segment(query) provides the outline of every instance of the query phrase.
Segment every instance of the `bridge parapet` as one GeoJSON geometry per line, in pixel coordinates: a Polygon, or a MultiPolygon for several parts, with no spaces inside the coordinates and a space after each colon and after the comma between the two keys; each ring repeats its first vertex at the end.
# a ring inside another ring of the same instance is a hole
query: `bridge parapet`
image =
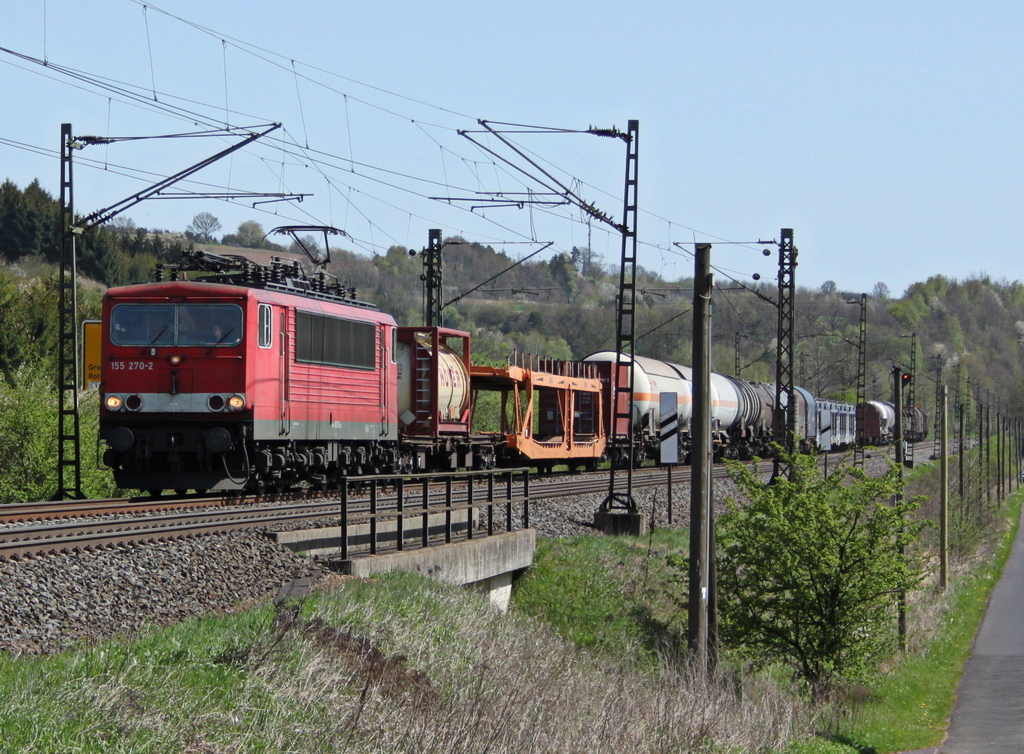
{"type": "Polygon", "coordinates": [[[472,586],[486,593],[500,609],[506,610],[514,577],[532,564],[537,533],[529,527],[529,472],[524,469],[430,475],[425,477],[370,480],[367,494],[355,501],[347,491],[342,495],[339,526],[278,532],[274,536],[279,545],[323,559],[329,568],[342,573],[363,576],[394,570],[416,571],[449,583],[472,586]]]}

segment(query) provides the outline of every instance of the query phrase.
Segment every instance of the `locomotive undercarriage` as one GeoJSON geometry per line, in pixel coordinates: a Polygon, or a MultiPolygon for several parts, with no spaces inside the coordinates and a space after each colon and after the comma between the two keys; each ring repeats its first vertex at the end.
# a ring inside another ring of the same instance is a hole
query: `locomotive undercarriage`
{"type": "Polygon", "coordinates": [[[277,442],[259,441],[254,443],[251,481],[247,488],[253,491],[279,491],[308,485],[315,489],[327,490],[339,487],[343,479],[350,476],[394,473],[398,463],[399,454],[395,443],[382,442],[340,441],[312,442],[277,442]]]}
{"type": "Polygon", "coordinates": [[[166,488],[178,491],[237,490],[257,491],[290,489],[305,484],[324,489],[337,485],[341,478],[354,475],[392,473],[398,468],[397,442],[291,442],[252,440],[249,425],[171,423],[161,426],[120,424],[101,427],[101,437],[109,446],[103,457],[105,464],[113,469],[117,486],[128,489],[135,488],[157,494],[166,488]]]}
{"type": "Polygon", "coordinates": [[[127,423],[101,424],[100,437],[109,445],[103,456],[103,462],[113,470],[115,480],[119,487],[126,489],[136,488],[158,494],[165,488],[178,491],[237,490],[245,488],[249,478],[249,461],[244,443],[238,441],[245,431],[242,426],[225,423],[197,425],[191,422],[172,422],[160,427],[127,423]]]}
{"type": "Polygon", "coordinates": [[[387,441],[278,441],[252,440],[250,427],[244,423],[199,425],[182,422],[160,426],[119,424],[101,427],[100,437],[109,445],[103,456],[104,464],[112,468],[118,486],[125,489],[139,489],[157,495],[167,488],[183,494],[187,489],[202,492],[210,490],[280,491],[306,486],[324,490],[337,488],[345,477],[366,475],[495,468],[497,457],[494,444],[452,439],[428,440],[415,443],[387,441]]]}

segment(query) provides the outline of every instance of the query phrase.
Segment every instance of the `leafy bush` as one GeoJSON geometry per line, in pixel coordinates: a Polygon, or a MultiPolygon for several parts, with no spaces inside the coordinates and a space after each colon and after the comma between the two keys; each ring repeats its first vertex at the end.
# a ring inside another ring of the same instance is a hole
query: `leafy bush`
{"type": "Polygon", "coordinates": [[[729,512],[718,519],[718,587],[722,642],[762,665],[781,661],[791,666],[818,698],[827,697],[834,679],[858,677],[872,661],[887,656],[894,649],[895,608],[898,595],[915,587],[925,575],[918,555],[907,554],[926,523],[915,516],[919,500],[889,502],[902,489],[897,467],[892,466],[882,478],[869,478],[860,469],[844,467],[823,478],[814,457],[787,456],[792,479],[780,478],[773,483],[762,482],[747,465],[734,464],[731,475],[749,500],[742,506],[731,500],[729,512]]]}
{"type": "MultiPolygon", "coordinates": [[[[57,458],[58,396],[52,379],[38,366],[22,366],[15,374],[15,387],[0,381],[0,458],[5,459],[0,469],[0,503],[50,500],[57,490],[57,458]]],[[[107,497],[115,492],[112,476],[99,468],[96,437],[98,432],[98,393],[92,391],[81,394],[80,417],[82,488],[87,497],[107,497]]]]}

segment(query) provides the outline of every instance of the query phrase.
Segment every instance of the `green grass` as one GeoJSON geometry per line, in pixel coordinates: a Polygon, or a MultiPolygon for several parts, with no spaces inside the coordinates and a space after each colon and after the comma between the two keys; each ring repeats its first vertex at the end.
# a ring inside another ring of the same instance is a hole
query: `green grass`
{"type": "Polygon", "coordinates": [[[257,723],[251,711],[235,715],[237,709],[254,710],[266,707],[262,685],[243,667],[224,660],[225,652],[233,645],[248,644],[263,633],[271,618],[268,608],[238,615],[190,621],[133,642],[109,642],[92,648],[45,657],[12,659],[6,656],[0,659],[0,698],[5,699],[0,729],[2,751],[21,752],[120,752],[185,750],[202,727],[202,739],[224,746],[237,729],[257,723]]]}
{"type": "Polygon", "coordinates": [[[600,537],[586,536],[557,539],[539,539],[534,565],[516,586],[513,603],[515,607],[550,625],[579,646],[612,656],[627,656],[642,664],[656,664],[659,650],[676,650],[685,634],[685,613],[682,607],[685,586],[678,571],[669,561],[673,554],[687,549],[688,531],[657,529],[646,537],[600,537]]]}
{"type": "MultiPolygon", "coordinates": [[[[333,744],[325,743],[323,732],[334,727],[340,696],[350,702],[359,696],[360,686],[334,682],[331,694],[309,693],[309,660],[313,643],[344,642],[333,630],[307,631],[309,617],[316,616],[328,626],[343,624],[360,636],[378,633],[373,646],[384,647],[399,631],[388,632],[378,605],[388,605],[388,619],[415,625],[430,625],[431,642],[438,648],[456,644],[449,625],[458,614],[437,592],[451,589],[414,575],[400,574],[376,582],[346,582],[344,609],[338,609],[335,598],[309,597],[296,615],[267,605],[243,612],[190,620],[131,640],[125,639],[49,656],[13,658],[0,653],[0,752],[334,751],[333,744]]],[[[361,639],[353,655],[366,649],[361,639]]],[[[453,665],[464,656],[455,652],[453,665]]]]}
{"type": "Polygon", "coordinates": [[[859,743],[863,748],[880,752],[892,752],[936,746],[942,741],[955,700],[955,693],[966,661],[970,655],[973,640],[984,614],[989,595],[1008,559],[1018,527],[1024,492],[1018,492],[1010,500],[1008,507],[1004,509],[1007,525],[994,558],[973,571],[966,580],[952,586],[947,609],[941,614],[945,622],[924,651],[908,655],[888,673],[880,675],[870,686],[868,699],[852,706],[850,719],[840,729],[842,738],[859,743]]]}

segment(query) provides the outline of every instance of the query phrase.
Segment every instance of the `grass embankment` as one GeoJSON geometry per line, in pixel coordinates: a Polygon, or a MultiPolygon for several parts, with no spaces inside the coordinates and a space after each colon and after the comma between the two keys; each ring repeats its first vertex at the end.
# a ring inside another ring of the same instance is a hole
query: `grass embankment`
{"type": "MultiPolygon", "coordinates": [[[[1008,555],[1013,533],[1001,537],[997,556],[961,569],[946,597],[917,600],[911,613],[912,653],[837,701],[836,709],[815,715],[784,682],[734,671],[713,687],[689,676],[676,660],[685,633],[684,574],[672,555],[686,549],[687,533],[659,531],[642,538],[585,537],[543,541],[534,570],[518,585],[512,613],[500,616],[475,595],[402,573],[371,581],[343,580],[334,590],[280,609],[269,606],[191,621],[141,637],[46,657],[0,658],[0,751],[389,752],[550,752],[687,751],[886,752],[935,745],[941,740],[956,684],[991,587],[1008,555]]],[[[1021,495],[1004,517],[1017,521],[1021,495]]]]}
{"type": "Polygon", "coordinates": [[[626,656],[586,652],[519,610],[503,616],[476,595],[407,573],[370,581],[346,580],[334,591],[278,611],[269,605],[242,613],[197,619],[141,637],[47,657],[0,658],[0,750],[14,752],[337,752],[531,752],[712,751],[744,751],[776,749],[804,726],[801,709],[770,689],[739,681],[730,689],[705,686],[680,672],[637,666],[626,656]]]}
{"type": "MultiPolygon", "coordinates": [[[[1018,524],[1023,493],[1018,493],[988,521],[995,543],[970,559],[955,557],[947,593],[941,595],[933,585],[926,586],[911,601],[909,613],[910,651],[870,677],[839,692],[831,708],[819,711],[818,735],[813,741],[798,737],[790,745],[789,752],[894,752],[939,745],[944,736],[961,673],[992,588],[1008,558],[1018,524]]],[[[687,532],[656,532],[652,538],[580,538],[542,542],[537,565],[521,584],[516,597],[517,605],[537,615],[580,644],[604,652],[631,655],[637,664],[654,663],[685,641],[685,581],[671,553],[686,550],[687,532]]]]}

